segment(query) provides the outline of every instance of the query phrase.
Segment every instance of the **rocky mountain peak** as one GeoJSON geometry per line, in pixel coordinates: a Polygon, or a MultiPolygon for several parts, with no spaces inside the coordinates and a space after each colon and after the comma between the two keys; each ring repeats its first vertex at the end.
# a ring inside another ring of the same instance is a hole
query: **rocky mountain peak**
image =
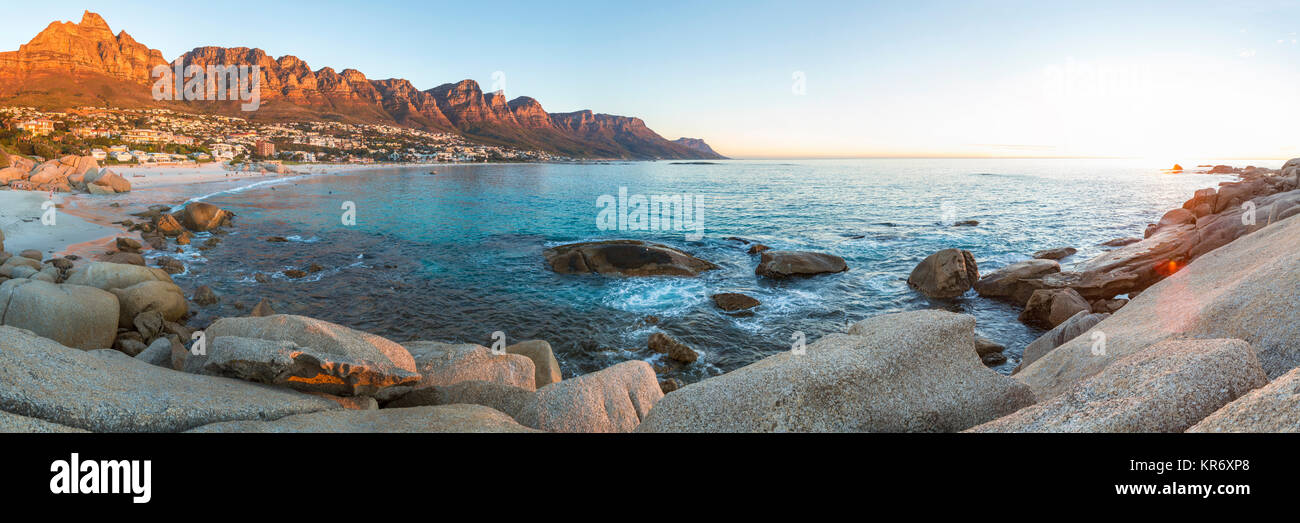
{"type": "MultiPolygon", "coordinates": [[[[357,69],[310,68],[306,62],[292,54],[273,59],[258,47],[197,47],[175,59],[178,63],[203,67],[211,65],[260,66],[262,107],[256,114],[239,114],[256,119],[292,121],[326,117],[360,123],[388,123],[432,130],[454,132],[483,141],[582,157],[623,158],[694,158],[704,154],[684,145],[670,142],[646,127],[642,119],[583,111],[550,114],[532,97],[519,97],[508,101],[503,91],[484,93],[476,81],[468,79],[421,91],[405,79],[370,80],[357,69]]],[[[157,106],[160,102],[151,97],[152,71],[155,66],[169,64],[160,53],[137,42],[124,31],[114,36],[105,19],[87,10],[79,23],[55,22],[16,51],[0,52],[0,101],[62,109],[93,100],[111,106],[157,106]]],[[[238,111],[237,104],[217,111],[238,111]]]]}
{"type": "Polygon", "coordinates": [[[102,39],[109,39],[114,36],[108,24],[99,14],[85,11],[79,24],[77,24],[84,33],[90,35],[97,35],[102,39]]]}
{"type": "Polygon", "coordinates": [[[715,156],[721,159],[721,155],[717,153],[702,139],[683,137],[673,141],[675,143],[706,155],[715,156]]]}

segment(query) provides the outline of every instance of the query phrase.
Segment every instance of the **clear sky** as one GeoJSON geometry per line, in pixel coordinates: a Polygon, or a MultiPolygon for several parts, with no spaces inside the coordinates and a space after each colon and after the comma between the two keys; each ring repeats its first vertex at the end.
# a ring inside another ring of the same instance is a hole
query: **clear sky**
{"type": "Polygon", "coordinates": [[[1294,0],[1215,2],[1050,1],[914,2],[715,1],[595,2],[236,1],[167,3],[98,0],[78,3],[3,0],[7,30],[0,32],[0,49],[14,50],[53,20],[79,20],[83,8],[101,13],[115,31],[125,30],[169,59],[200,45],[261,47],[273,56],[296,54],[312,67],[357,68],[373,79],[405,77],[422,89],[470,77],[490,90],[496,71],[504,72],[506,94],[536,97],[551,113],[585,109],[640,117],[667,138],[699,137],[732,157],[899,156],[1130,156],[1150,158],[1286,158],[1300,156],[1300,4],[1294,0]]]}

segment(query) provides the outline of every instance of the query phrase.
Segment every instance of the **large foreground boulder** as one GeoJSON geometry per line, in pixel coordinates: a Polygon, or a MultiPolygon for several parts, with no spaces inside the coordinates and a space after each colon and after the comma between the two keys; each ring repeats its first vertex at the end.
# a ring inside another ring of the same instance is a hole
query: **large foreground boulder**
{"type": "Polygon", "coordinates": [[[847,264],[843,258],[832,254],[800,251],[778,251],[768,250],[761,253],[760,261],[754,272],[760,276],[777,279],[793,277],[802,277],[843,272],[848,270],[847,264]]]}
{"type": "Polygon", "coordinates": [[[1300,263],[1296,263],[1296,253],[1300,251],[1300,218],[1291,217],[1243,237],[1197,259],[1168,278],[1152,286],[1092,329],[1104,334],[1104,350],[1096,354],[1089,336],[1074,339],[1051,351],[1031,365],[1024,367],[1015,377],[1032,387],[1038,397],[1047,399],[1063,392],[1080,380],[1096,374],[1117,360],[1171,338],[1232,338],[1245,340],[1256,350],[1263,369],[1270,378],[1275,378],[1300,365],[1300,321],[1300,263]]]}
{"type": "Polygon", "coordinates": [[[386,408],[431,405],[470,404],[486,406],[505,413],[526,426],[552,432],[628,432],[634,429],[663,395],[652,368],[645,361],[629,361],[592,373],[551,384],[533,391],[501,383],[482,381],[465,381],[450,385],[418,389],[386,404],[386,408]]]}
{"type": "Polygon", "coordinates": [[[533,403],[536,399],[535,391],[496,382],[482,381],[461,381],[452,385],[427,387],[414,390],[384,404],[384,408],[402,408],[424,406],[466,404],[486,406],[506,414],[517,420],[525,407],[533,403]]]}
{"type": "Polygon", "coordinates": [[[1032,293],[1040,287],[1026,280],[1030,280],[1061,271],[1059,262],[1049,259],[1032,259],[1014,263],[996,270],[983,276],[980,280],[975,283],[974,288],[980,296],[1004,300],[1023,306],[1028,300],[1032,293]]]}
{"type": "Polygon", "coordinates": [[[0,433],[64,433],[87,432],[87,431],[45,421],[38,419],[0,411],[0,433]]]}
{"type": "Polygon", "coordinates": [[[1296,433],[1300,432],[1300,367],[1277,378],[1267,385],[1248,393],[1210,415],[1188,429],[1188,432],[1237,432],[1296,433]]]}
{"type": "Polygon", "coordinates": [[[949,299],[960,296],[973,287],[979,280],[978,268],[972,254],[968,251],[957,249],[945,249],[929,255],[912,270],[907,281],[908,286],[930,298],[949,299]]]}
{"type": "Polygon", "coordinates": [[[0,263],[0,276],[11,278],[20,277],[21,274],[29,274],[25,271],[19,273],[15,271],[22,267],[34,271],[39,271],[42,269],[41,262],[24,256],[11,256],[0,263]]]}
{"type": "Polygon", "coordinates": [[[516,354],[525,356],[533,362],[535,370],[535,387],[541,387],[553,383],[561,381],[562,377],[560,366],[549,343],[543,340],[530,340],[507,346],[505,349],[508,354],[516,354]]]}
{"type": "Polygon", "coordinates": [[[1077,337],[1110,316],[1110,313],[1092,313],[1088,311],[1080,311],[1068,319],[1033,341],[1024,349],[1020,365],[1022,367],[1029,365],[1041,358],[1044,354],[1077,337]]]}
{"type": "Polygon", "coordinates": [[[538,432],[522,426],[505,414],[486,407],[475,405],[448,405],[374,410],[337,410],[289,416],[272,421],[238,421],[218,423],[202,426],[190,431],[198,433],[517,433],[538,432]]]}
{"type": "Polygon", "coordinates": [[[170,276],[165,270],[135,265],[104,262],[95,262],[72,270],[65,283],[69,284],[90,286],[105,290],[118,289],[124,289],[143,282],[152,281],[173,282],[170,276]]]}
{"type": "Polygon", "coordinates": [[[119,320],[119,301],[113,294],[93,287],[65,284],[61,285],[38,280],[16,279],[0,283],[0,324],[28,330],[67,346],[80,349],[98,349],[111,347],[116,337],[119,320]]]}
{"type": "Polygon", "coordinates": [[[173,283],[165,281],[146,281],[121,289],[111,289],[112,293],[117,296],[120,305],[119,318],[119,326],[129,329],[138,315],[145,312],[158,312],[166,322],[179,322],[188,312],[188,303],[181,288],[173,283]]]}
{"type": "Polygon", "coordinates": [[[1300,182],[1300,158],[1294,158],[1287,161],[1280,170],[1282,176],[1287,177],[1296,177],[1298,182],[1300,182]]]}
{"type": "Polygon", "coordinates": [[[338,408],[334,402],[288,390],[224,378],[192,375],[148,364],[112,350],[86,351],[70,348],[21,329],[0,326],[0,410],[94,432],[176,432],[219,421],[276,419],[283,416],[338,408]]]}
{"type": "Polygon", "coordinates": [[[1060,396],[974,428],[972,432],[1181,432],[1243,394],[1267,382],[1253,349],[1241,340],[1219,339],[1215,340],[1169,340],[1119,360],[1097,375],[1078,383],[1060,396]]]}
{"type": "Polygon", "coordinates": [[[615,274],[627,276],[695,276],[702,272],[719,268],[715,264],[692,256],[680,250],[660,244],[633,240],[612,240],[610,241],[586,242],[558,246],[544,251],[544,256],[551,270],[563,274],[615,274]]]}
{"type": "Polygon", "coordinates": [[[638,432],[933,432],[958,431],[1008,414],[1035,402],[1028,388],[983,366],[974,345],[974,317],[935,310],[925,310],[873,317],[854,324],[847,334],[831,334],[806,347],[804,354],[787,352],[771,356],[749,366],[675,390],[662,398],[638,428],[638,432]]]}
{"type": "Polygon", "coordinates": [[[533,402],[525,406],[518,415],[518,419],[523,425],[553,432],[629,432],[637,427],[663,395],[654,372],[648,363],[639,360],[623,362],[605,369],[548,385],[537,390],[533,402]]]}
{"type": "MultiPolygon", "coordinates": [[[[451,385],[464,381],[485,381],[504,384],[535,391],[536,367],[528,356],[521,354],[494,355],[489,348],[474,344],[452,344],[423,341],[415,341],[402,344],[413,357],[421,379],[411,387],[416,388],[451,385]]],[[[384,395],[380,399],[391,398],[395,394],[406,392],[396,388],[390,394],[384,395]]]]}
{"type": "Polygon", "coordinates": [[[343,368],[326,369],[330,360],[315,358],[323,371],[310,379],[318,386],[344,393],[368,393],[381,388],[415,381],[409,378],[418,376],[415,362],[410,353],[400,345],[384,338],[313,318],[290,315],[273,315],[262,317],[221,318],[205,330],[207,338],[214,340],[224,336],[290,342],[304,349],[309,349],[313,355],[331,355],[340,357],[338,364],[347,366],[351,362],[367,362],[364,368],[354,370],[343,368]]]}
{"type": "Polygon", "coordinates": [[[299,346],[291,341],[278,341],[227,336],[214,338],[202,367],[202,373],[274,385],[282,385],[296,390],[346,396],[372,395],[387,387],[412,384],[421,378],[418,374],[389,365],[377,365],[373,361],[355,358],[346,354],[329,353],[299,346]]]}

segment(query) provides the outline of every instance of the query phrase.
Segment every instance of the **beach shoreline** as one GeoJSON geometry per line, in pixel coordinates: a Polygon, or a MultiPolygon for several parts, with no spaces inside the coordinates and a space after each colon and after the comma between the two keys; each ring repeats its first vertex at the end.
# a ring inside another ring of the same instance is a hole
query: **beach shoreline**
{"type": "MultiPolygon", "coordinates": [[[[73,255],[85,258],[91,258],[112,251],[116,238],[125,236],[140,240],[138,232],[128,231],[120,222],[131,219],[132,207],[100,206],[92,209],[84,204],[106,197],[71,193],[49,193],[38,191],[0,190],[0,230],[5,231],[5,247],[12,252],[34,249],[49,257],[73,255]],[[41,221],[43,202],[53,200],[56,205],[55,230],[47,230],[41,221]]],[[[189,186],[197,189],[184,195],[183,202],[194,201],[207,195],[196,188],[212,183],[246,181],[250,185],[270,180],[306,176],[335,175],[381,169],[441,167],[459,165],[454,163],[328,164],[306,164],[289,168],[290,172],[283,174],[253,170],[245,171],[227,169],[224,164],[214,162],[194,165],[142,166],[105,166],[131,182],[132,192],[137,194],[189,186]]],[[[169,203],[160,200],[143,202],[157,204],[169,203]]],[[[247,185],[225,189],[236,190],[247,185]]]]}

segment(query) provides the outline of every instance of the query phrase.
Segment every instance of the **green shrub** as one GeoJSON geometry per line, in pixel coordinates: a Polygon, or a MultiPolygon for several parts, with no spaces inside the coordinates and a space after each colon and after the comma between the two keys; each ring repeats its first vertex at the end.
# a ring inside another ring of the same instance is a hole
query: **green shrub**
{"type": "Polygon", "coordinates": [[[34,148],[35,154],[47,160],[55,159],[60,156],[60,151],[48,144],[44,143],[37,143],[34,148]]]}

